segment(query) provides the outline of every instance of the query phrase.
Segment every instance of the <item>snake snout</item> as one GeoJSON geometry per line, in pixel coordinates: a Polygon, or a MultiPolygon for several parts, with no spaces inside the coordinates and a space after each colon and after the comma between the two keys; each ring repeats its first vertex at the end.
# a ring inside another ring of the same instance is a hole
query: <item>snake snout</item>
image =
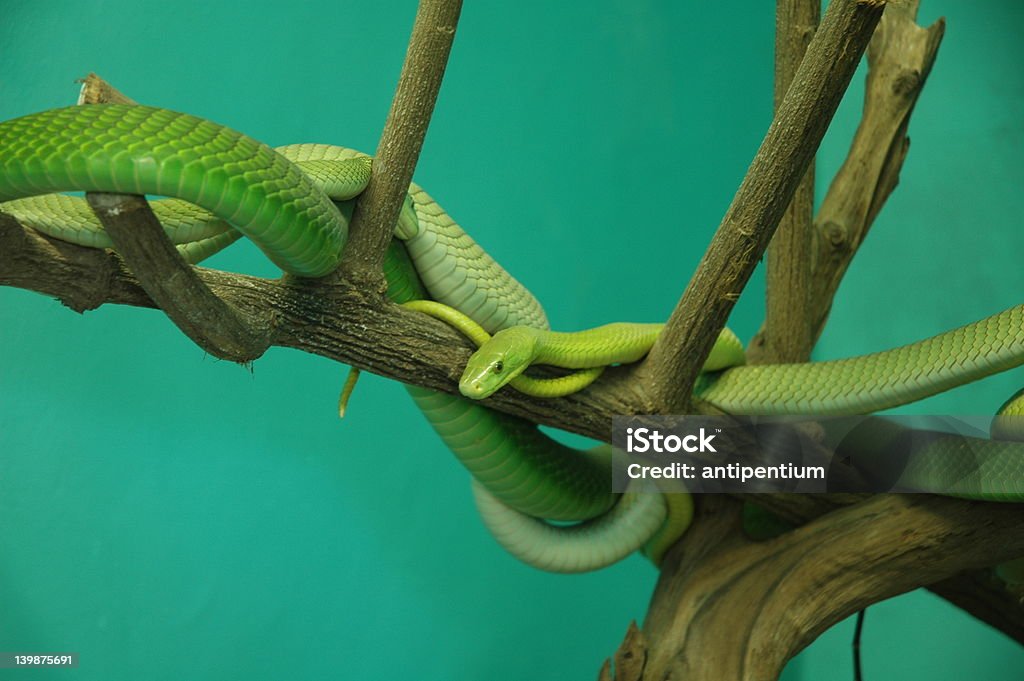
{"type": "Polygon", "coordinates": [[[487,396],[483,384],[478,380],[461,380],[459,386],[461,394],[466,397],[473,399],[482,399],[487,396]]]}

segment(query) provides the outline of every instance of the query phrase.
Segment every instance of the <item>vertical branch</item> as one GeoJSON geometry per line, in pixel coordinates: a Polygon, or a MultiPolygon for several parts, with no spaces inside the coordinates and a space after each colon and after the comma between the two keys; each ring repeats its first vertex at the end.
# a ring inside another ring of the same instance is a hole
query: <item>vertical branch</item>
{"type": "Polygon", "coordinates": [[[891,3],[867,52],[868,72],[862,117],[846,159],[830,185],[817,215],[816,226],[818,234],[811,302],[812,338],[816,340],[823,328],[831,307],[833,298],[850,263],[888,197],[895,188],[909,145],[907,131],[911,115],[933,65],[944,34],[945,23],[941,18],[926,29],[915,24],[919,0],[901,0],[891,3]]]}
{"type": "Polygon", "coordinates": [[[395,94],[373,162],[371,182],[357,201],[351,226],[351,235],[343,260],[342,270],[348,272],[359,270],[373,277],[379,277],[381,265],[419,156],[445,70],[462,5],[461,0],[420,0],[407,52],[395,94]]]}
{"type": "MultiPolygon", "coordinates": [[[[758,343],[751,344],[748,359],[753,362],[802,362],[808,360],[813,346],[810,317],[811,250],[813,234],[814,180],[814,163],[813,157],[768,248],[767,255],[767,286],[765,328],[758,343]]],[[[779,108],[816,29],[820,16],[820,0],[776,0],[775,109],[779,108]]]]}
{"type": "Polygon", "coordinates": [[[709,247],[666,326],[642,368],[653,410],[664,412],[686,411],[697,375],[764,250],[817,149],[885,7],[885,0],[833,0],[755,157],[709,247]]]}

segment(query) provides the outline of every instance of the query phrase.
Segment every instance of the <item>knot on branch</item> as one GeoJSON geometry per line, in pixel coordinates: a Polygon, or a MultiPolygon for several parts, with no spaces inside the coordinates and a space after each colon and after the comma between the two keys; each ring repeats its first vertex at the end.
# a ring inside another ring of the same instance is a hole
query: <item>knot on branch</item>
{"type": "Polygon", "coordinates": [[[832,220],[828,220],[819,227],[820,232],[824,237],[823,241],[827,245],[829,250],[836,253],[844,253],[849,251],[851,247],[849,230],[842,224],[832,220]]]}
{"type": "Polygon", "coordinates": [[[922,86],[923,74],[919,69],[910,68],[906,68],[901,70],[894,76],[892,84],[892,94],[897,97],[904,98],[914,97],[922,86]]]}

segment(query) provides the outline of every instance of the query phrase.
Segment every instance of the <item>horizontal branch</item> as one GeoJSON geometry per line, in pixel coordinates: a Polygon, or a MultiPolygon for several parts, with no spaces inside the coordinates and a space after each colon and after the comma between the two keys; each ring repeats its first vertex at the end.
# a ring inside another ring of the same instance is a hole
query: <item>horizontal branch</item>
{"type": "MultiPolygon", "coordinates": [[[[397,380],[453,393],[457,391],[457,379],[472,349],[466,339],[443,323],[393,305],[381,306],[378,298],[345,281],[327,287],[316,282],[271,280],[195,267],[200,281],[247,319],[257,320],[270,313],[276,317],[274,344],[299,349],[397,380]]],[[[152,308],[156,305],[112,251],[84,248],[38,234],[0,212],[0,285],[13,286],[55,297],[79,313],[110,303],[152,308]]],[[[546,425],[608,441],[613,415],[636,413],[642,401],[628,370],[616,367],[591,388],[568,398],[539,400],[506,390],[488,400],[488,406],[546,425]]],[[[1016,638],[1024,631],[1024,610],[1000,599],[1001,593],[982,573],[954,578],[935,586],[936,592],[1016,638]]],[[[758,503],[792,520],[803,522],[862,498],[848,495],[758,495],[758,503]]]]}
{"type": "MultiPolygon", "coordinates": [[[[330,285],[311,280],[272,280],[196,267],[197,279],[238,314],[243,323],[261,329],[269,317],[274,319],[273,344],[302,350],[396,380],[457,394],[457,381],[473,348],[466,338],[442,322],[382,301],[379,296],[346,279],[330,285]]],[[[0,283],[54,296],[76,311],[90,310],[107,303],[149,307],[158,307],[120,259],[109,251],[85,248],[50,238],[24,227],[0,212],[0,283]]],[[[551,400],[530,398],[512,390],[501,391],[487,401],[488,406],[543,424],[610,442],[613,415],[638,413],[640,401],[629,381],[630,368],[616,368],[605,372],[599,384],[569,397],[551,400]]]]}

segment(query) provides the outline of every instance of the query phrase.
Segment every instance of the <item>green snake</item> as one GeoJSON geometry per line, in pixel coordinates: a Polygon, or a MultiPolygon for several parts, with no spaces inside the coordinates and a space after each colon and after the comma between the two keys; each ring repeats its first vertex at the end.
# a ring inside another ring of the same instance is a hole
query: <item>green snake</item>
{"type": "MultiPolygon", "coordinates": [[[[544,569],[569,572],[599,568],[641,548],[656,562],[691,522],[692,500],[681,490],[666,489],[664,495],[610,492],[610,454],[604,446],[585,452],[558,443],[529,422],[489,410],[476,401],[507,384],[552,396],[579,389],[597,377],[603,365],[640,359],[657,337],[661,325],[614,325],[580,334],[552,335],[540,303],[481,248],[419,186],[412,184],[385,263],[389,295],[394,302],[433,301],[470,319],[483,334],[460,387],[467,399],[414,387],[407,388],[436,431],[472,475],[474,493],[485,523],[501,544],[528,563],[544,569]],[[561,385],[532,381],[521,373],[532,362],[546,362],[585,370],[561,385]],[[547,521],[573,521],[569,526],[547,521]]],[[[151,204],[186,261],[196,263],[244,235],[286,272],[301,277],[322,277],[337,268],[347,235],[351,199],[362,191],[370,177],[370,157],[347,148],[318,144],[292,145],[275,150],[229,128],[182,113],[134,105],[93,105],[52,110],[0,123],[0,210],[48,236],[86,246],[108,248],[112,245],[84,200],[54,192],[89,191],[168,196],[151,204]]],[[[895,350],[847,360],[796,365],[740,366],[742,349],[732,334],[723,333],[694,397],[728,414],[866,413],[916,400],[1024,362],[1024,307],[1017,307],[974,324],[895,350]]],[[[1024,500],[1024,489],[1014,488],[1006,500],[1024,500]]],[[[1009,464],[1018,481],[1024,463],[1009,464]]]]}

